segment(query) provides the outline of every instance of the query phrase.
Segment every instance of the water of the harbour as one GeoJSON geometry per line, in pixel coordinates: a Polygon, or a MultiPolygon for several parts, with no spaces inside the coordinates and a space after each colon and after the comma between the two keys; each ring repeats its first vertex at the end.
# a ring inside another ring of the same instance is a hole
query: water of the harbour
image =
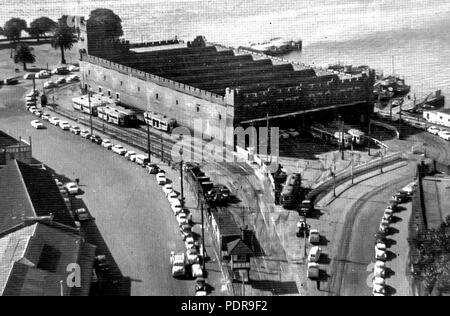
{"type": "Polygon", "coordinates": [[[112,9],[122,18],[125,37],[134,41],[148,41],[172,38],[176,35],[180,38],[188,40],[199,34],[205,35],[208,40],[232,46],[246,45],[250,42],[260,42],[274,37],[303,38],[304,48],[302,53],[291,53],[288,58],[309,64],[324,65],[339,62],[356,65],[368,65],[387,74],[394,72],[404,77],[418,95],[440,88],[450,100],[450,0],[261,0],[71,0],[0,0],[0,26],[12,16],[24,18],[29,22],[38,16],[49,16],[55,19],[62,14],[81,14],[87,16],[92,9],[99,7],[106,7],[112,9]]]}

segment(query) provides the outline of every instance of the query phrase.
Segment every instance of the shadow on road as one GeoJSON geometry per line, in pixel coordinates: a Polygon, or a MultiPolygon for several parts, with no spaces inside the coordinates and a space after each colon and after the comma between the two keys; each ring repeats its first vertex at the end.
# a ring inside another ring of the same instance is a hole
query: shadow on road
{"type": "Polygon", "coordinates": [[[296,282],[291,281],[287,281],[283,282],[284,281],[264,280],[250,280],[249,283],[253,288],[258,290],[271,292],[273,296],[274,295],[280,295],[297,294],[299,293],[296,282]]]}

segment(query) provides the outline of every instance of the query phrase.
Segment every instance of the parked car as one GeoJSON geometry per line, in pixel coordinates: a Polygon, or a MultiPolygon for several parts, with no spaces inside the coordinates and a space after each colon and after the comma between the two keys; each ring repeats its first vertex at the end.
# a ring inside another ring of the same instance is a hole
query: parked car
{"type": "Polygon", "coordinates": [[[440,131],[441,130],[437,127],[435,126],[431,126],[426,130],[430,133],[434,135],[437,135],[440,131]]]}
{"type": "Polygon", "coordinates": [[[177,220],[179,226],[183,225],[184,224],[189,224],[189,218],[188,220],[187,214],[186,214],[182,212],[180,213],[176,216],[176,220],[177,220]]]}
{"type": "Polygon", "coordinates": [[[63,130],[70,130],[71,125],[66,121],[60,121],[58,125],[59,125],[59,127],[63,130]]]}
{"type": "Polygon", "coordinates": [[[103,139],[101,146],[109,150],[113,147],[113,145],[110,140],[106,139],[103,139]]]}
{"type": "Polygon", "coordinates": [[[187,250],[192,248],[196,248],[196,244],[194,238],[191,236],[187,237],[186,237],[184,242],[185,244],[185,246],[187,250]]]}
{"type": "Polygon", "coordinates": [[[70,71],[65,67],[59,67],[54,69],[50,72],[53,74],[62,75],[66,75],[70,73],[70,71]]]}
{"type": "Polygon", "coordinates": [[[417,182],[415,181],[410,183],[407,186],[403,187],[401,191],[406,193],[408,196],[412,196],[413,195],[415,190],[417,186],[417,182]]]}
{"type": "Polygon", "coordinates": [[[15,78],[6,78],[8,79],[4,79],[3,83],[6,85],[15,85],[19,83],[19,80],[15,78]]]}
{"type": "Polygon", "coordinates": [[[28,108],[28,111],[32,113],[35,111],[39,110],[38,109],[36,106],[32,106],[28,108]]]}
{"type": "Polygon", "coordinates": [[[125,155],[125,154],[127,151],[122,145],[118,144],[112,147],[112,151],[117,154],[121,155],[125,155]]]}
{"type": "Polygon", "coordinates": [[[79,222],[89,221],[93,219],[93,218],[85,208],[80,208],[74,211],[76,220],[81,221],[79,222]]]}
{"type": "Polygon", "coordinates": [[[171,200],[176,199],[178,199],[178,194],[174,191],[173,190],[167,194],[167,198],[172,205],[171,200]]]}
{"type": "Polygon", "coordinates": [[[315,246],[311,248],[309,253],[308,256],[308,261],[311,262],[319,262],[321,254],[321,248],[317,246],[315,246]]]}
{"type": "Polygon", "coordinates": [[[34,121],[30,121],[32,122],[30,123],[32,127],[34,127],[36,129],[43,129],[46,127],[38,120],[32,120],[34,121]]]}
{"type": "Polygon", "coordinates": [[[52,81],[48,81],[44,83],[43,87],[46,89],[51,89],[57,86],[58,85],[54,82],[52,81]]]}
{"type": "Polygon", "coordinates": [[[386,249],[386,245],[382,243],[377,243],[375,247],[375,259],[381,261],[386,261],[387,259],[386,249]]]}
{"type": "Polygon", "coordinates": [[[195,278],[204,276],[203,275],[203,271],[200,264],[196,263],[191,266],[192,277],[195,278]]]}
{"type": "Polygon", "coordinates": [[[307,278],[312,279],[318,279],[320,275],[320,265],[315,262],[309,262],[307,268],[307,278]]]}
{"type": "Polygon", "coordinates": [[[447,141],[450,141],[450,131],[444,130],[440,131],[440,133],[439,131],[438,136],[447,141]]]}
{"type": "Polygon", "coordinates": [[[43,79],[51,77],[51,73],[49,71],[45,70],[43,70],[39,71],[36,75],[36,78],[41,79],[43,79]]]}
{"type": "Polygon", "coordinates": [[[409,198],[407,193],[405,192],[400,191],[396,193],[391,199],[392,200],[399,203],[405,203],[408,199],[409,198]]]}
{"type": "Polygon", "coordinates": [[[162,189],[166,196],[173,191],[173,187],[171,183],[166,183],[162,188],[162,189]]]}
{"type": "Polygon", "coordinates": [[[309,241],[311,244],[315,244],[320,243],[321,238],[318,230],[316,229],[311,229],[309,235],[309,241]]]}
{"type": "Polygon", "coordinates": [[[81,130],[82,129],[78,126],[71,126],[70,128],[70,132],[74,133],[76,135],[80,134],[81,130]]]}
{"type": "Polygon", "coordinates": [[[88,130],[81,130],[79,134],[80,136],[87,139],[91,134],[90,133],[88,130]]]}
{"type": "Polygon", "coordinates": [[[33,114],[38,117],[41,117],[42,113],[43,113],[42,110],[37,110],[39,109],[32,111],[32,115],[33,114]]]}
{"type": "Polygon", "coordinates": [[[188,264],[192,264],[199,263],[200,260],[198,252],[196,248],[191,248],[186,250],[186,256],[188,264]]]}
{"type": "Polygon", "coordinates": [[[385,296],[385,289],[384,285],[374,284],[373,285],[373,296],[385,296]]]}
{"type": "Polygon", "coordinates": [[[79,71],[79,67],[75,65],[70,65],[66,68],[70,71],[72,72],[76,72],[79,71]]]}
{"type": "Polygon", "coordinates": [[[69,194],[77,194],[79,193],[79,189],[78,185],[74,182],[68,182],[70,183],[66,183],[65,187],[67,190],[69,194]]]}
{"type": "Polygon", "coordinates": [[[75,82],[80,80],[78,79],[80,79],[78,75],[71,75],[65,78],[65,79],[67,83],[70,83],[75,82]]]}
{"type": "Polygon", "coordinates": [[[159,185],[165,185],[167,180],[166,179],[165,173],[159,172],[156,176],[156,180],[159,185]]]}
{"type": "Polygon", "coordinates": [[[26,80],[36,79],[36,77],[34,73],[26,73],[23,78],[26,80]]]}
{"type": "Polygon", "coordinates": [[[183,211],[181,206],[181,202],[180,204],[179,199],[177,203],[175,200],[172,200],[171,203],[171,208],[175,216],[176,216],[183,211]]]}
{"type": "Polygon", "coordinates": [[[192,229],[191,225],[187,224],[182,224],[184,225],[180,225],[180,231],[183,237],[187,237],[192,236],[192,229]]]}
{"type": "Polygon", "coordinates": [[[57,126],[59,125],[60,119],[56,117],[52,117],[49,119],[49,123],[51,123],[53,125],[57,126]]]}
{"type": "Polygon", "coordinates": [[[49,115],[51,114],[46,113],[42,113],[41,118],[42,120],[47,121],[49,120],[51,116],[49,115]]]}
{"type": "Polygon", "coordinates": [[[146,167],[147,169],[150,174],[156,174],[158,173],[160,169],[159,168],[156,164],[150,164],[146,167]]]}
{"type": "Polygon", "coordinates": [[[100,136],[96,135],[91,135],[89,139],[90,141],[99,145],[102,144],[102,138],[100,136]]]}
{"type": "Polygon", "coordinates": [[[126,158],[129,160],[134,162],[136,158],[137,153],[134,151],[127,151],[125,155],[125,159],[126,158]]]}
{"type": "Polygon", "coordinates": [[[58,78],[56,81],[57,86],[58,85],[66,83],[66,79],[64,77],[60,77],[62,78],[58,78]]]}

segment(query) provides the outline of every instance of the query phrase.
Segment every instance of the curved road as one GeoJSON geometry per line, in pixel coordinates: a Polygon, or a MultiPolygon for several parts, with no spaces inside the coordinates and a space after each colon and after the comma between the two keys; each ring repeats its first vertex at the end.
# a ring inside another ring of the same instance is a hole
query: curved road
{"type": "MultiPolygon", "coordinates": [[[[414,172],[414,164],[410,164],[405,167],[369,179],[347,191],[344,196],[337,199],[329,208],[342,208],[346,214],[341,236],[337,243],[337,252],[333,254],[331,269],[331,281],[329,287],[329,293],[333,295],[352,296],[371,295],[371,288],[366,284],[371,273],[367,268],[374,260],[374,237],[381,219],[388,200],[397,190],[413,180],[414,172]]],[[[406,232],[395,232],[402,234],[401,239],[406,232]]],[[[389,238],[396,239],[395,234],[389,238]]],[[[396,255],[391,253],[391,257],[396,255]]]]}

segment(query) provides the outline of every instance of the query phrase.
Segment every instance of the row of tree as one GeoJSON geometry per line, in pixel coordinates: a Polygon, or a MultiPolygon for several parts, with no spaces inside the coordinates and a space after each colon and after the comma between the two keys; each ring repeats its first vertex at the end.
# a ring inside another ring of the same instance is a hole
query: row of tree
{"type": "Polygon", "coordinates": [[[424,231],[420,233],[415,241],[415,246],[419,255],[417,260],[414,264],[414,273],[417,278],[422,281],[429,294],[450,293],[450,216],[448,216],[439,228],[424,231]]]}
{"type": "MultiPolygon", "coordinates": [[[[14,58],[15,63],[22,63],[26,71],[26,63],[35,63],[35,55],[32,53],[33,49],[24,43],[20,43],[21,35],[23,31],[29,32],[30,36],[37,38],[38,43],[40,37],[51,34],[51,46],[56,49],[60,49],[61,53],[61,63],[66,65],[65,54],[65,50],[70,50],[73,46],[75,34],[79,33],[79,29],[73,27],[69,27],[67,22],[68,16],[64,15],[56,22],[47,17],[41,17],[36,19],[30,23],[30,27],[27,27],[27,22],[19,18],[13,18],[7,21],[2,29],[0,26],[0,34],[6,37],[13,42],[19,42],[15,49],[14,58]]],[[[87,22],[89,28],[95,30],[95,34],[99,39],[118,38],[123,35],[120,17],[111,10],[100,8],[92,11],[87,22]]]]}

